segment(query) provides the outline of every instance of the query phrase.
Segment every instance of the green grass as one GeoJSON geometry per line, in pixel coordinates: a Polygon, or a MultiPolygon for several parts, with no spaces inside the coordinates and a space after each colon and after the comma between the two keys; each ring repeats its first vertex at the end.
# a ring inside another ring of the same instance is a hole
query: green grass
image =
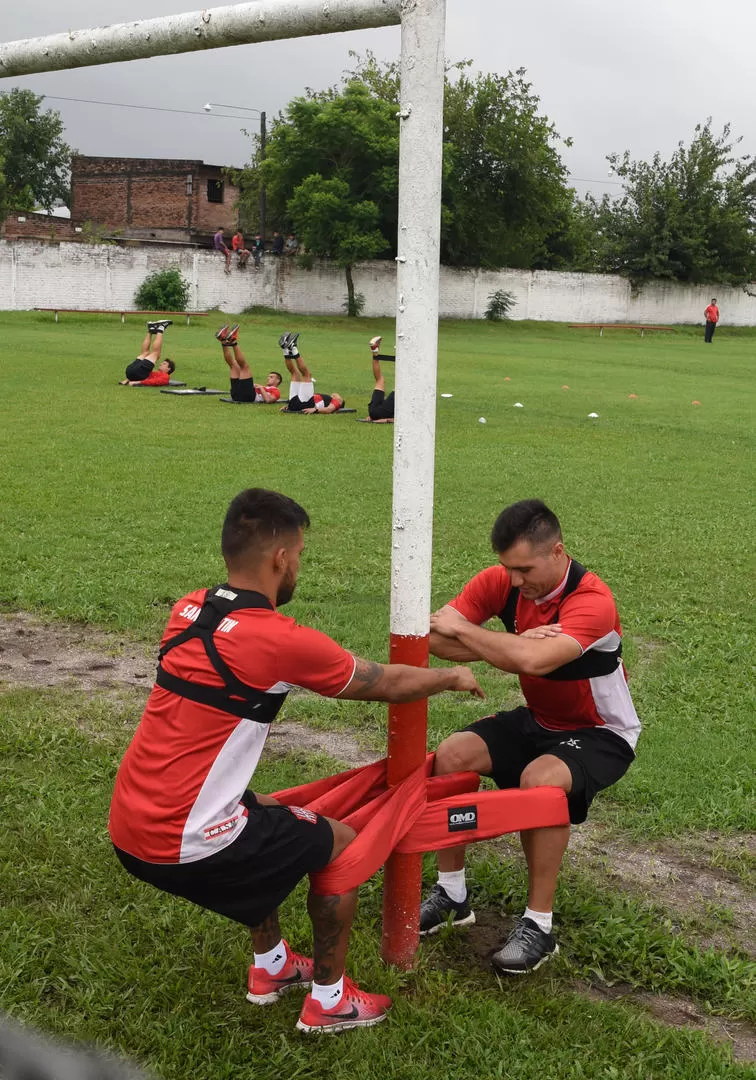
{"type": "MultiPolygon", "coordinates": [[[[255,1012],[239,993],[248,948],[243,931],[130,881],[113,861],[104,828],[113,773],[136,717],[133,705],[9,690],[3,696],[4,835],[0,843],[0,1006],[46,1029],[120,1048],[160,1077],[368,1077],[504,1077],[601,1080],[754,1075],[701,1035],[663,1029],[625,1005],[587,1003],[572,990],[574,979],[621,980],[656,992],[689,994],[717,1014],[754,1017],[752,968],[743,954],[696,950],[690,924],[669,921],[661,894],[648,903],[604,888],[573,869],[563,876],[557,902],[563,957],[534,980],[500,987],[457,940],[433,941],[409,976],[380,965],[380,882],[364,887],[349,967],[365,985],[394,994],[398,1006],[388,1027],[331,1041],[303,1042],[292,1033],[299,1002],[255,1012]]],[[[439,358],[439,397],[433,591],[440,604],[492,558],[486,537],[500,507],[519,498],[540,496],[560,514],[570,552],[606,579],[619,599],[633,694],[645,727],[637,762],[620,784],[597,800],[591,816],[638,839],[669,839],[706,830],[725,835],[754,829],[751,572],[753,427],[752,362],[756,333],[722,331],[706,350],[699,331],[644,337],[618,331],[610,337],[547,324],[442,323],[439,358]]],[[[228,500],[246,485],[275,486],[304,504],[313,520],[293,613],[365,656],[388,657],[392,429],[353,424],[349,417],[305,418],[116,386],[141,339],[139,324],[98,317],[0,313],[3,340],[0,433],[3,467],[0,605],[96,624],[155,643],[171,602],[188,589],[223,579],[217,535],[228,500]]],[[[367,338],[379,331],[393,345],[389,321],[242,316],[243,343],[256,376],[281,367],[278,333],[295,326],[321,390],[340,390],[364,416],[371,384],[367,338]]],[[[226,386],[225,370],[210,326],[174,326],[165,339],[188,385],[226,386]]],[[[352,727],[369,738],[382,738],[384,707],[296,697],[285,714],[322,727],[352,727]]],[[[482,905],[516,914],[524,896],[521,869],[480,856],[471,874],[482,905]]],[[[256,781],[270,790],[332,771],[333,762],[298,757],[265,764],[256,781]]],[[[430,704],[429,743],[476,718],[480,706],[446,697],[430,704]]],[[[492,709],[518,699],[514,679],[481,669],[492,709]]],[[[287,903],[286,920],[295,946],[307,947],[308,929],[299,895],[287,903]]]]}

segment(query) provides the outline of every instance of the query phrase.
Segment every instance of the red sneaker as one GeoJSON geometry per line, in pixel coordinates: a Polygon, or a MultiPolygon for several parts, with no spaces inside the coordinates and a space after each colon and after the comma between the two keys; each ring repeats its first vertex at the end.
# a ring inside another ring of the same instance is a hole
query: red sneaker
{"type": "Polygon", "coordinates": [[[300,1031],[311,1033],[347,1030],[359,1027],[373,1026],[386,1019],[392,1003],[388,996],[377,994],[370,994],[363,991],[345,976],[343,994],[341,1000],[333,1009],[325,1009],[309,993],[306,997],[296,1026],[300,1031]]]}
{"type": "Polygon", "coordinates": [[[228,332],[224,343],[232,345],[237,343],[238,339],[240,326],[237,324],[233,326],[228,332]]]}
{"type": "Polygon", "coordinates": [[[224,325],[217,331],[215,335],[216,339],[223,343],[224,343],[229,329],[228,325],[224,325]]]}
{"type": "Polygon", "coordinates": [[[270,975],[263,968],[249,967],[247,1000],[257,1005],[267,1005],[275,1003],[279,998],[290,990],[299,986],[306,988],[310,986],[313,975],[313,963],[312,959],[294,953],[284,939],[283,944],[287,953],[287,960],[281,971],[275,976],[270,975]]]}

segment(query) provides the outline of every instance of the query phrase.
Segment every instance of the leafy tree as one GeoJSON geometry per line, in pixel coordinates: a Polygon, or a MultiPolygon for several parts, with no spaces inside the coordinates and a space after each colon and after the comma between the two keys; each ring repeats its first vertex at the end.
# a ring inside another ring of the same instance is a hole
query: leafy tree
{"type": "Polygon", "coordinates": [[[743,284],[756,278],[756,158],[732,153],[739,140],[732,139],[728,124],[719,135],[712,134],[711,119],[698,127],[688,148],[681,142],[669,161],[664,161],[658,152],[650,162],[632,160],[628,152],[608,156],[612,171],[624,181],[624,194],[618,199],[587,200],[587,211],[593,215],[596,231],[598,268],[604,271],[621,273],[636,282],[662,278],[695,283],[743,284]]]}
{"type": "Polygon", "coordinates": [[[138,309],[145,311],[159,312],[164,311],[185,311],[188,302],[190,291],[190,284],[182,276],[178,268],[169,268],[164,270],[154,272],[144,279],[135,296],[135,303],[138,309]]]}
{"type": "Polygon", "coordinates": [[[353,197],[348,183],[341,179],[326,180],[317,173],[306,178],[296,189],[287,206],[287,212],[297,224],[298,233],[305,247],[313,254],[330,258],[345,270],[347,286],[347,315],[358,316],[361,306],[355,293],[352,271],[354,263],[375,257],[387,247],[387,243],[379,228],[379,210],[375,203],[368,200],[359,201],[353,197]]]}
{"type": "Polygon", "coordinates": [[[0,170],[4,175],[4,185],[0,179],[0,201],[4,203],[5,213],[10,209],[32,211],[38,205],[49,211],[58,200],[68,202],[70,193],[69,182],[71,150],[63,140],[63,124],[58,113],[50,110],[41,113],[40,108],[43,98],[28,90],[15,88],[7,93],[0,93],[0,170]]]}

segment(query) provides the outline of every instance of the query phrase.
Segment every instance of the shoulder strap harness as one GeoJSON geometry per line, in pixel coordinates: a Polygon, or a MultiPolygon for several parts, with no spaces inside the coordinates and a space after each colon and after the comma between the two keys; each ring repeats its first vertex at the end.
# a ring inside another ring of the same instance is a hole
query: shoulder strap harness
{"type": "Polygon", "coordinates": [[[274,610],[268,599],[261,594],[253,591],[232,589],[226,584],[208,590],[197,619],[188,627],[170,639],[160,650],[156,681],[157,685],[177,695],[232,715],[265,724],[272,722],[285,701],[286,693],[267,693],[243,683],[231,670],[219,654],[213,635],[225,618],[234,610],[254,608],[274,610]],[[163,667],[162,660],[169,651],[194,638],[199,638],[213,667],[224,682],[224,687],[213,687],[183,679],[170,673],[163,667]]]}
{"type": "MultiPolygon", "coordinates": [[[[622,652],[622,645],[621,641],[616,649],[609,651],[588,650],[579,657],[541,677],[557,681],[571,681],[595,678],[613,673],[621,662],[622,652]]],[[[509,593],[504,607],[498,615],[509,633],[516,633],[516,610],[520,589],[512,586],[509,593]]],[[[567,581],[559,601],[560,605],[568,595],[575,591],[588,570],[576,561],[572,560],[567,577],[567,581]]],[[[551,620],[551,624],[559,622],[559,607],[551,620]]]]}

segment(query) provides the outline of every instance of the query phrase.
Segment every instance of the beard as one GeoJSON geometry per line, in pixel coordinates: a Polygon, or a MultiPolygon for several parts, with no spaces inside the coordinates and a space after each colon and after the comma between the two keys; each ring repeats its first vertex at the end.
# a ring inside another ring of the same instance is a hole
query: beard
{"type": "Polygon", "coordinates": [[[278,589],[276,596],[276,607],[282,606],[288,603],[292,598],[294,594],[296,586],[296,579],[292,580],[287,578],[282,581],[278,589]]]}

